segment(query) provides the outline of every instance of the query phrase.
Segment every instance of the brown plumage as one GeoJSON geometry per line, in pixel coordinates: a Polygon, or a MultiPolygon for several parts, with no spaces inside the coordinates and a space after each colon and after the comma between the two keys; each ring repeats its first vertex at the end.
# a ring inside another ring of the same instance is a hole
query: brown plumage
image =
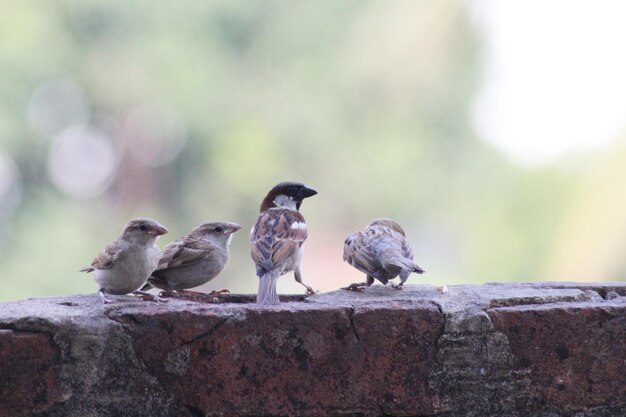
{"type": "Polygon", "coordinates": [[[300,263],[303,253],[303,244],[308,234],[305,220],[302,214],[298,211],[303,199],[316,195],[316,191],[299,183],[285,182],[277,185],[269,192],[262,202],[258,219],[251,232],[251,256],[255,263],[257,275],[260,279],[257,297],[257,302],[263,304],[278,304],[279,300],[276,291],[276,282],[279,276],[294,271],[295,280],[307,288],[307,293],[314,293],[313,289],[302,282],[302,275],[300,269],[300,263]]]}
{"type": "Polygon", "coordinates": [[[219,221],[206,223],[196,227],[187,235],[178,239],[167,245],[160,259],[157,267],[143,289],[154,287],[162,289],[171,296],[173,291],[181,292],[186,289],[193,288],[205,284],[217,276],[223,269],[229,258],[229,245],[232,239],[232,235],[241,228],[240,224],[219,221]]]}
{"type": "Polygon", "coordinates": [[[424,272],[413,260],[413,251],[406,239],[404,231],[397,222],[389,219],[375,219],[362,230],[349,235],[344,244],[344,251],[343,260],[366,274],[366,282],[352,284],[345,289],[357,290],[372,285],[375,278],[385,285],[391,280],[399,276],[401,281],[397,288],[401,289],[412,272],[420,274],[424,272]]]}
{"type": "Polygon", "coordinates": [[[133,293],[147,297],[151,299],[159,300],[149,294],[144,294],[139,290],[157,266],[161,252],[156,244],[156,238],[168,232],[163,226],[154,220],[145,218],[138,218],[128,222],[122,233],[115,241],[108,245],[95,257],[90,266],[79,270],[83,272],[93,272],[95,281],[99,284],[99,292],[103,303],[111,302],[107,294],[119,295],[133,293]]]}

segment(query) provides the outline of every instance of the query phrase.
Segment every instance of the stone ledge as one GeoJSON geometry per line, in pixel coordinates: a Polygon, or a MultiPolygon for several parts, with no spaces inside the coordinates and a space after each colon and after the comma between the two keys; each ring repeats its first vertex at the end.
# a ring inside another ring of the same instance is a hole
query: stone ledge
{"type": "Polygon", "coordinates": [[[605,417],[626,415],[626,283],[557,283],[496,283],[477,286],[451,286],[445,295],[428,285],[408,286],[403,292],[377,285],[362,293],[339,291],[307,297],[286,297],[287,302],[275,307],[260,307],[250,302],[254,298],[240,295],[221,297],[216,304],[177,300],[162,305],[119,296],[115,305],[101,305],[97,294],[37,299],[0,304],[0,417],[29,416],[409,416],[605,417]]]}

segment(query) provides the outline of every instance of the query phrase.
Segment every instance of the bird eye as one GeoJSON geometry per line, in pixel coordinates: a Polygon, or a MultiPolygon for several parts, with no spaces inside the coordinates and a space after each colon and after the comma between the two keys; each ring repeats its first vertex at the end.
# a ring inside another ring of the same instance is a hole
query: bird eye
{"type": "Polygon", "coordinates": [[[217,232],[222,232],[224,230],[223,227],[219,226],[216,226],[213,230],[217,232]]]}
{"type": "Polygon", "coordinates": [[[142,231],[146,231],[148,230],[148,226],[144,224],[141,224],[139,227],[140,230],[142,231]]]}

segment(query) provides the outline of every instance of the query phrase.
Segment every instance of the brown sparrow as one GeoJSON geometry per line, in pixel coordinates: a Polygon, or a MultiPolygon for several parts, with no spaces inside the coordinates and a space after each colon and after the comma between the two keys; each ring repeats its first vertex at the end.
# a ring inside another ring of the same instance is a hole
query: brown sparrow
{"type": "Polygon", "coordinates": [[[280,303],[276,290],[276,284],[278,277],[294,270],[294,276],[296,281],[306,287],[308,295],[316,292],[310,287],[303,283],[300,265],[303,253],[303,244],[307,237],[307,229],[305,219],[299,211],[303,199],[316,195],[316,191],[300,183],[290,182],[283,182],[272,188],[262,202],[260,208],[260,214],[251,232],[251,254],[256,266],[256,273],[260,280],[257,296],[257,302],[261,304],[276,304],[280,303]]]}
{"type": "Polygon", "coordinates": [[[111,299],[107,298],[106,294],[119,295],[132,293],[160,301],[156,297],[138,290],[145,284],[148,278],[157,266],[161,253],[156,244],[157,237],[167,233],[167,229],[154,220],[146,218],[138,218],[128,222],[120,236],[100,252],[92,262],[90,267],[82,268],[81,272],[94,272],[94,279],[100,288],[99,293],[103,303],[111,303],[111,299]]]}
{"type": "Polygon", "coordinates": [[[223,269],[229,258],[229,246],[234,233],[241,229],[241,225],[230,222],[211,222],[197,226],[187,235],[178,239],[167,245],[162,254],[157,267],[142,290],[146,290],[153,286],[163,290],[169,295],[173,295],[173,291],[183,293],[185,289],[197,287],[208,282],[217,276],[223,269]]]}
{"type": "Polygon", "coordinates": [[[364,230],[353,233],[345,239],[343,260],[366,274],[366,282],[354,283],[344,289],[360,290],[364,287],[372,285],[375,278],[385,285],[399,275],[401,283],[393,288],[401,289],[412,272],[420,274],[425,271],[413,261],[413,250],[407,241],[403,230],[398,223],[389,219],[374,219],[364,230]]]}

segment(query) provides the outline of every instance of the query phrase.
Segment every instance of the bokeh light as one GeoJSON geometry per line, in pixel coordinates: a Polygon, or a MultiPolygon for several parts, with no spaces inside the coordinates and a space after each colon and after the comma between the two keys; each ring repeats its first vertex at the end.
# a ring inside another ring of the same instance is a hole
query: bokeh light
{"type": "Polygon", "coordinates": [[[8,215],[20,202],[22,195],[22,185],[19,171],[14,161],[0,149],[0,220],[8,215]]]}
{"type": "Polygon", "coordinates": [[[74,81],[70,79],[56,79],[45,81],[38,86],[32,94],[28,103],[27,116],[30,123],[43,137],[48,138],[57,133],[73,125],[83,124],[88,120],[89,114],[88,106],[83,92],[80,86],[74,81]]]}
{"type": "Polygon", "coordinates": [[[112,145],[108,137],[102,132],[93,127],[81,126],[74,126],[64,131],[54,138],[50,150],[48,161],[48,169],[51,181],[59,189],[70,196],[76,198],[94,197],[104,192],[110,185],[114,177],[117,159],[112,145]]]}
{"type": "Polygon", "coordinates": [[[479,133],[509,154],[515,161],[531,165],[548,163],[573,152],[583,152],[603,147],[618,140],[625,129],[626,89],[626,54],[622,53],[626,36],[626,3],[618,0],[595,1],[591,0],[514,1],[470,0],[474,17],[485,36],[485,82],[475,101],[474,118],[479,133]]]}
{"type": "Polygon", "coordinates": [[[124,131],[126,150],[130,152],[135,160],[142,164],[155,167],[168,164],[176,158],[184,147],[186,139],[186,128],[170,109],[153,105],[147,105],[133,109],[128,115],[125,121],[124,131]]]}

